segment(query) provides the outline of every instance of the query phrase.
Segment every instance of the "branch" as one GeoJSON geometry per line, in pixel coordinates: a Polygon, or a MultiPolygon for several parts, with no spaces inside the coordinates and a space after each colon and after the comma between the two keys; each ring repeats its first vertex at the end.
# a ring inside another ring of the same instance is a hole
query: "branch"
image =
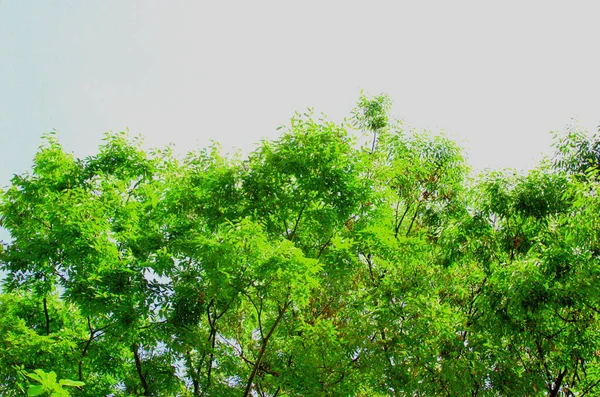
{"type": "Polygon", "coordinates": [[[131,347],[131,351],[133,352],[134,356],[135,363],[138,375],[144,391],[144,396],[150,396],[148,383],[143,373],[141,360],[138,351],[138,346],[134,343],[131,347]]]}
{"type": "Polygon", "coordinates": [[[397,238],[401,224],[402,224],[405,217],[412,205],[414,201],[412,201],[412,202],[408,204],[402,216],[398,222],[397,223],[395,227],[394,234],[394,236],[397,240],[397,238]]]}
{"type": "Polygon", "coordinates": [[[296,235],[297,228],[299,224],[299,222],[305,209],[307,205],[306,202],[302,207],[299,213],[297,218],[293,229],[291,233],[290,234],[290,240],[293,241],[296,235]]]}
{"type": "Polygon", "coordinates": [[[211,350],[209,356],[209,360],[207,364],[208,368],[207,373],[207,378],[205,390],[206,391],[209,389],[211,381],[211,377],[212,369],[214,358],[215,343],[216,335],[216,328],[214,328],[212,324],[211,327],[211,337],[212,335],[211,344],[211,350]]]}
{"type": "Polygon", "coordinates": [[[322,254],[326,248],[327,248],[330,243],[333,236],[333,233],[323,245],[322,245],[316,258],[317,259],[319,259],[322,254]]]}
{"type": "Polygon", "coordinates": [[[200,396],[199,382],[198,379],[199,375],[194,368],[193,361],[193,360],[189,351],[190,350],[185,350],[185,352],[184,353],[188,362],[188,366],[191,373],[193,389],[193,395],[196,396],[200,396]]]}
{"type": "Polygon", "coordinates": [[[250,376],[247,382],[247,385],[243,396],[245,397],[249,396],[253,383],[255,377],[257,373],[266,349],[269,340],[273,334],[277,326],[283,317],[287,309],[292,302],[288,300],[283,307],[279,310],[279,314],[274,323],[269,330],[266,336],[263,340],[254,367],[250,376]]]}
{"type": "Polygon", "coordinates": [[[259,329],[260,334],[262,339],[264,339],[262,322],[261,318],[262,314],[263,302],[262,298],[258,295],[259,291],[257,290],[256,289],[256,294],[258,299],[260,303],[259,307],[250,296],[249,294],[244,291],[244,292],[241,293],[246,296],[252,305],[254,307],[257,314],[257,318],[259,329]]]}
{"type": "Polygon", "coordinates": [[[365,256],[368,266],[369,274],[372,282],[375,287],[378,287],[378,284],[375,279],[372,266],[373,266],[371,259],[371,255],[369,252],[369,254],[365,256]]]}
{"type": "Polygon", "coordinates": [[[567,368],[565,368],[559,375],[557,379],[555,381],[553,387],[551,387],[550,392],[550,397],[554,397],[558,396],[558,392],[559,392],[562,381],[567,372],[567,368]]]}
{"type": "Polygon", "coordinates": [[[599,379],[588,388],[582,392],[581,397],[583,397],[595,388],[599,383],[600,385],[600,379],[599,379]]]}
{"type": "Polygon", "coordinates": [[[82,367],[83,363],[83,359],[86,355],[89,347],[91,343],[95,337],[97,331],[92,329],[91,322],[89,316],[87,318],[88,326],[89,332],[90,330],[90,335],[82,351],[81,358],[78,363],[78,371],[79,381],[83,381],[82,367]]]}
{"type": "Polygon", "coordinates": [[[412,228],[417,215],[418,215],[418,211],[422,202],[423,201],[419,200],[416,207],[415,212],[411,220],[411,222],[406,233],[406,236],[407,238],[412,228]]]}
{"type": "Polygon", "coordinates": [[[219,338],[221,342],[225,343],[232,347],[237,353],[242,360],[252,367],[256,364],[250,360],[245,356],[241,347],[234,344],[227,338],[221,337],[223,336],[218,335],[219,338]]]}
{"type": "Polygon", "coordinates": [[[544,356],[544,353],[540,344],[538,340],[536,340],[535,343],[537,350],[538,353],[540,357],[541,363],[546,373],[547,379],[552,379],[552,376],[550,371],[547,365],[546,360],[544,356]]]}
{"type": "Polygon", "coordinates": [[[371,153],[374,153],[375,151],[376,144],[377,140],[377,132],[375,131],[373,131],[373,138],[371,150],[371,153]]]}
{"type": "Polygon", "coordinates": [[[47,299],[44,295],[43,302],[43,306],[44,310],[45,320],[46,335],[49,335],[50,333],[50,321],[47,304],[47,299]]]}

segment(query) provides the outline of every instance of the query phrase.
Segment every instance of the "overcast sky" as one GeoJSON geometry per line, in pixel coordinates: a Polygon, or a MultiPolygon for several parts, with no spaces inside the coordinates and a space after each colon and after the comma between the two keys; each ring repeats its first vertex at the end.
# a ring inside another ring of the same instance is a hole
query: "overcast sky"
{"type": "Polygon", "coordinates": [[[313,107],[337,122],[348,116],[362,89],[371,94],[388,93],[394,102],[393,114],[418,128],[446,131],[467,149],[469,162],[475,169],[504,167],[529,168],[550,148],[551,130],[563,130],[573,117],[592,132],[600,120],[600,26],[595,2],[367,1],[140,1],[0,0],[0,186],[6,186],[12,174],[27,171],[43,133],[56,128],[66,149],[81,157],[94,153],[105,131],[129,130],[143,134],[148,147],[161,147],[172,141],[180,154],[212,140],[249,150],[262,137],[277,137],[277,127],[288,122],[294,111],[313,107]]]}

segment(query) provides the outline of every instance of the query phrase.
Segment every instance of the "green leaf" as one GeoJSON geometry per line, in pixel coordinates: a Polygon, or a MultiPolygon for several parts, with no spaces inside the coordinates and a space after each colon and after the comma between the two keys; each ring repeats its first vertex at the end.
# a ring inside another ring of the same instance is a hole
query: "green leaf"
{"type": "Polygon", "coordinates": [[[27,392],[28,394],[28,396],[37,396],[42,394],[45,393],[45,389],[44,386],[40,385],[30,385],[27,392]]]}
{"type": "MultiPolygon", "coordinates": [[[[28,377],[35,380],[40,383],[43,383],[42,378],[41,376],[36,373],[28,373],[27,376],[28,377]]],[[[36,372],[38,371],[40,370],[36,370],[36,372]]],[[[45,375],[44,378],[45,380],[45,375]]]]}
{"type": "MultiPolygon", "coordinates": [[[[57,379],[57,374],[53,371],[49,371],[51,372],[47,373],[47,378],[46,378],[48,383],[51,384],[55,384],[57,379]]],[[[41,371],[40,369],[39,371],[41,371]]]]}
{"type": "Polygon", "coordinates": [[[64,386],[68,386],[79,387],[84,386],[85,383],[80,381],[75,381],[68,379],[61,379],[59,382],[60,385],[64,386]]]}

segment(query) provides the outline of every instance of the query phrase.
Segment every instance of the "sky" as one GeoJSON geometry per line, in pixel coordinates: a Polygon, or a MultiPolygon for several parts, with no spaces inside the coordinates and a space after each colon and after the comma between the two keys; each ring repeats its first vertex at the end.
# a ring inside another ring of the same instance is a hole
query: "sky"
{"type": "Polygon", "coordinates": [[[128,130],[144,135],[146,147],[162,147],[172,142],[180,154],[217,140],[228,150],[234,147],[249,151],[262,138],[276,138],[278,126],[287,124],[293,113],[311,107],[337,122],[349,117],[362,89],[369,94],[387,93],[393,101],[393,114],[408,125],[450,135],[465,148],[469,164],[476,169],[511,167],[524,170],[533,167],[544,153],[551,153],[551,131],[562,131],[575,121],[593,133],[600,122],[600,27],[594,2],[375,1],[204,1],[106,0],[100,1],[0,0],[0,186],[7,186],[13,174],[27,172],[44,133],[56,129],[66,150],[80,157],[94,154],[105,132],[128,130]]]}

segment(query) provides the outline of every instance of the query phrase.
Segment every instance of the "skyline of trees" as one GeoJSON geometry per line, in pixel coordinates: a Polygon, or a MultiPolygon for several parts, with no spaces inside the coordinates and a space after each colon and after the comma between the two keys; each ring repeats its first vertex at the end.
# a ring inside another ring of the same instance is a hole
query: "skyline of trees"
{"type": "Polygon", "coordinates": [[[555,140],[556,154],[526,174],[498,169],[473,177],[458,145],[444,136],[411,131],[389,118],[390,100],[384,95],[359,98],[352,125],[336,124],[310,114],[296,114],[277,140],[265,141],[247,157],[222,155],[217,143],[178,159],[169,148],[145,151],[124,133],[108,134],[98,153],[80,160],[65,152],[55,135],[49,133],[35,157],[31,173],[15,176],[9,189],[0,192],[0,223],[13,238],[0,247],[0,269],[7,273],[0,299],[0,393],[9,396],[26,395],[26,374],[38,369],[86,384],[69,390],[73,396],[430,396],[596,395],[600,381],[600,262],[600,200],[597,193],[600,138],[574,130],[555,140]],[[362,138],[352,135],[353,128],[363,132],[362,138]]]}

